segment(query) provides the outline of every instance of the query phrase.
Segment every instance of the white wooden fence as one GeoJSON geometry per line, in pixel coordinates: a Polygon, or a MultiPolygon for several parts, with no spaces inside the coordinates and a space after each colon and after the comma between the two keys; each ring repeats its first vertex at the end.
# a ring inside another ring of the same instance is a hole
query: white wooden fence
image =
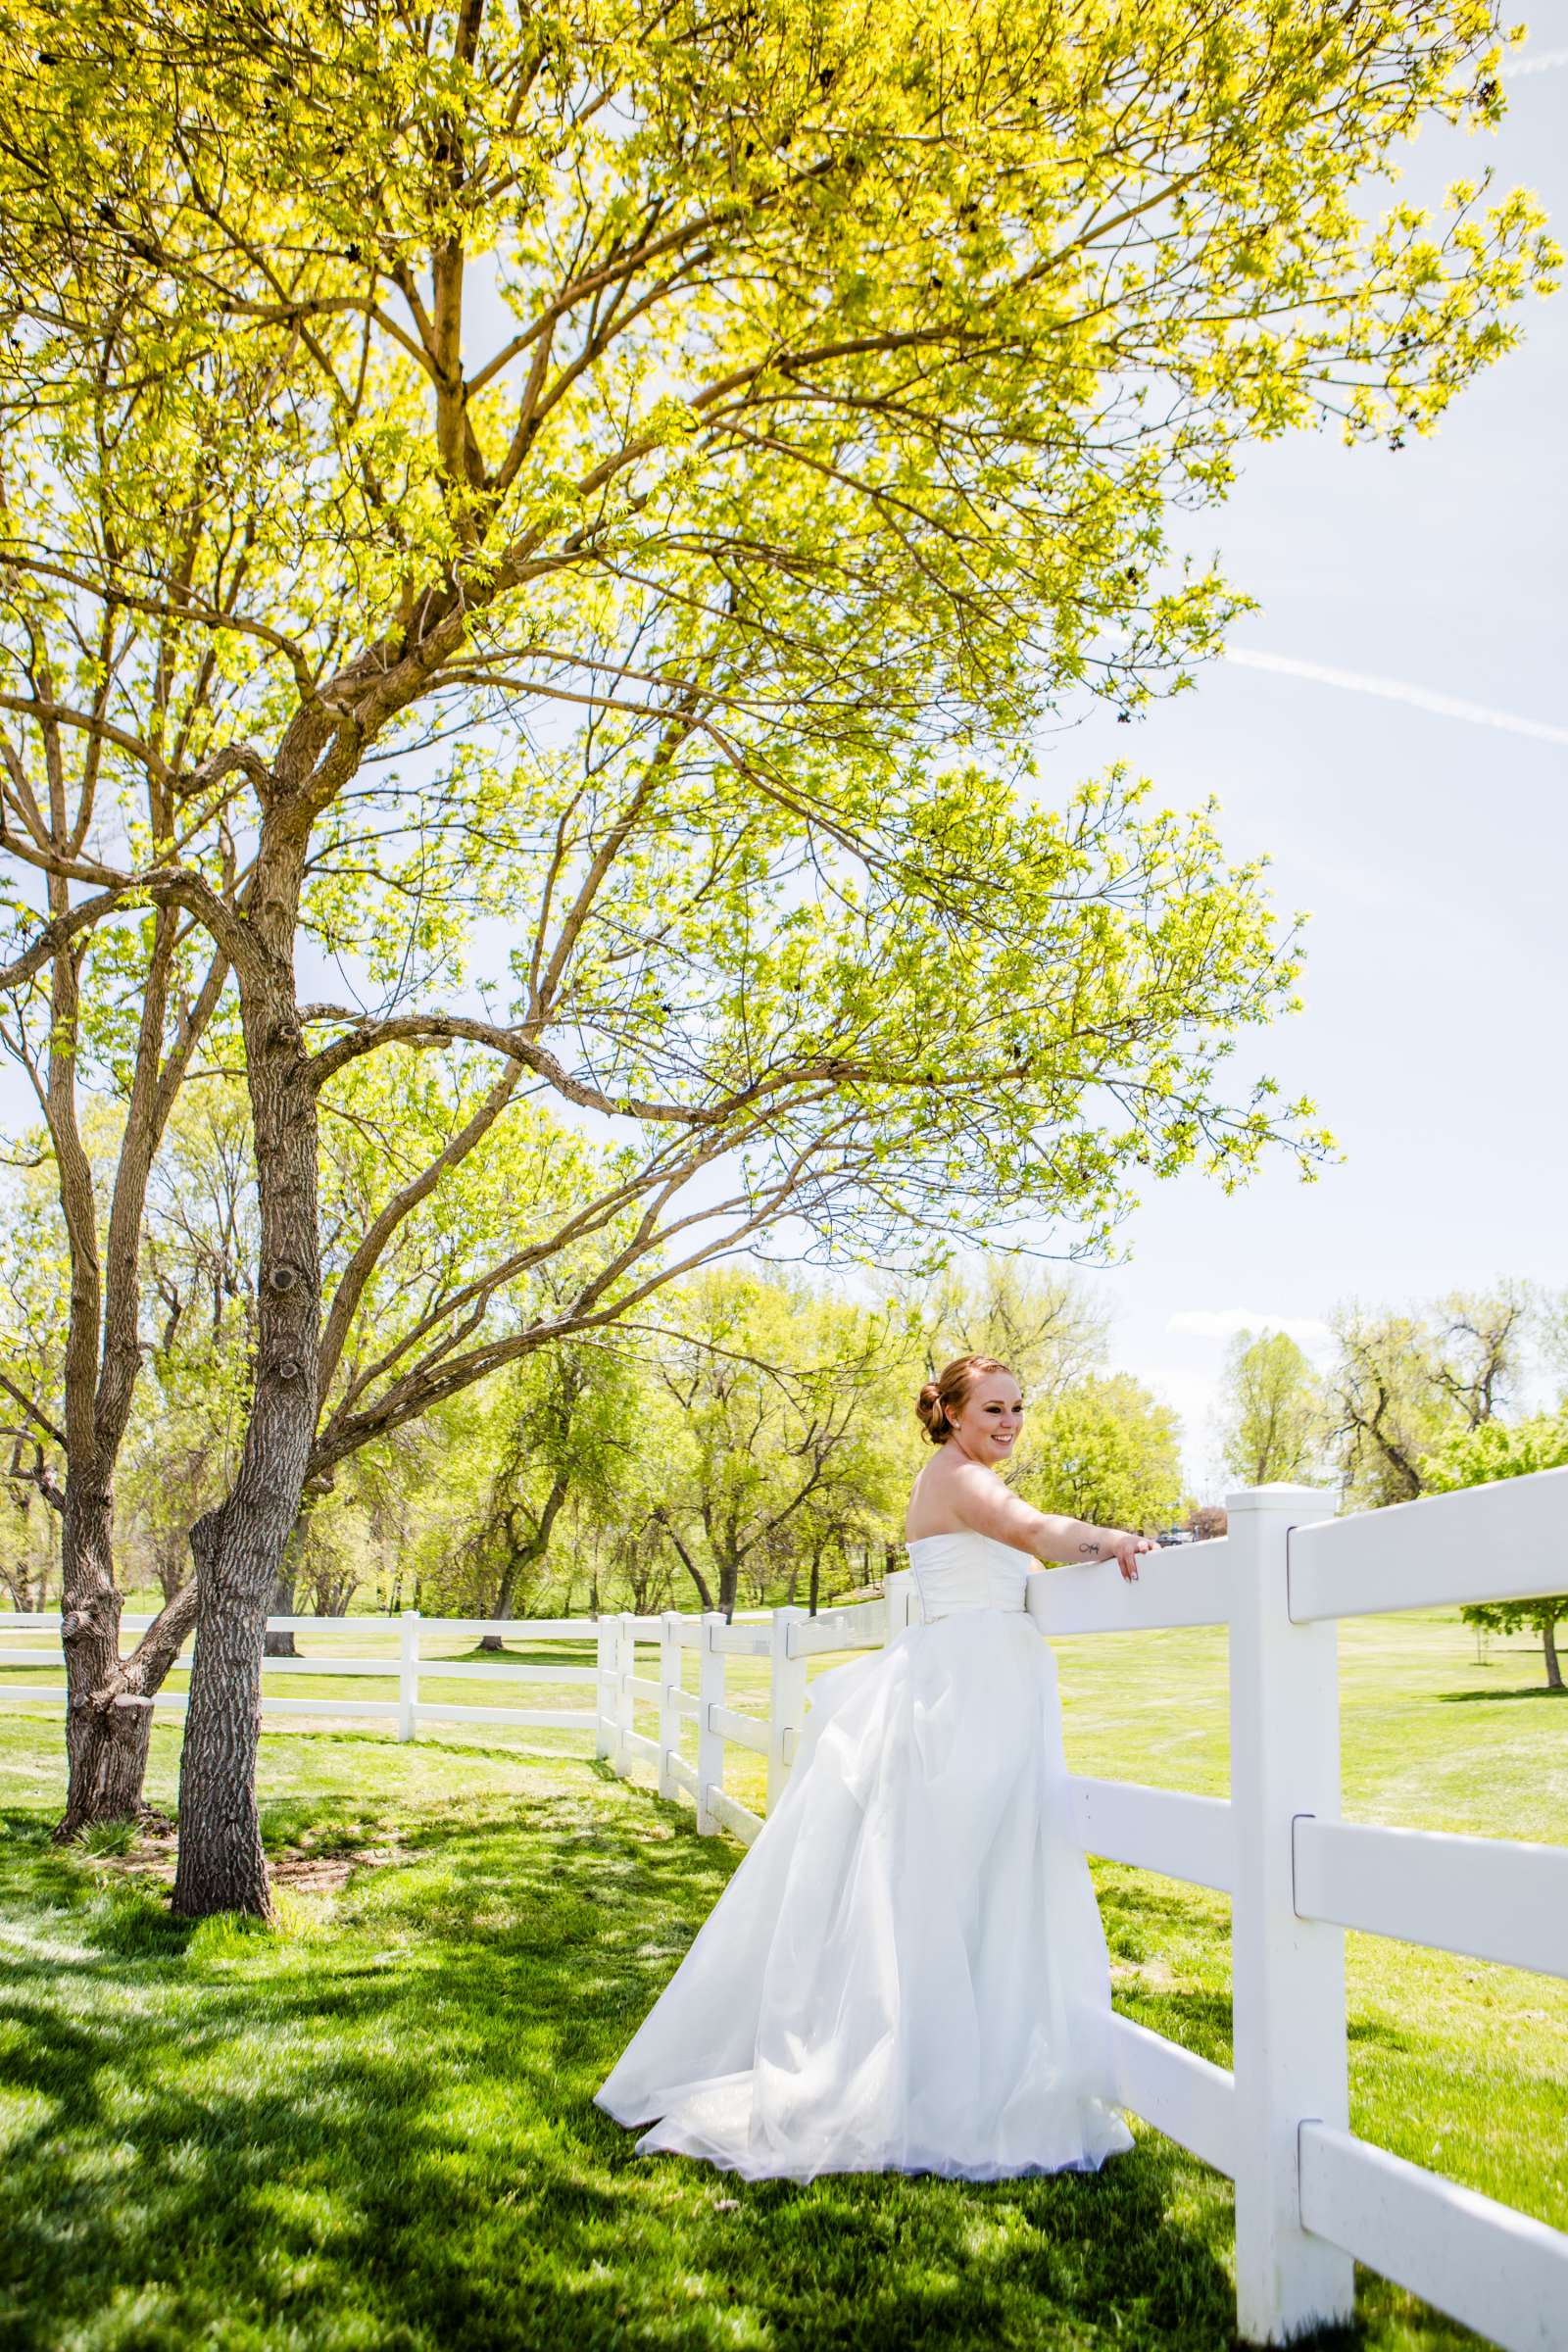
{"type": "MultiPolygon", "coordinates": [[[[596,1731],[599,1720],[599,1666],[573,1662],[534,1662],[499,1655],[492,1660],[431,1658],[421,1644],[490,1635],[540,1644],[592,1642],[598,1630],[593,1620],[492,1620],[425,1619],[412,1609],[394,1617],[272,1617],[268,1630],[362,1641],[390,1635],[396,1643],[375,1654],[323,1650],[308,1655],[264,1659],[265,1677],[375,1678],[396,1684],[396,1697],[353,1699],[331,1692],[291,1698],[263,1686],[262,1717],[298,1716],[322,1722],[344,1718],[393,1723],[399,1740],[412,1740],[422,1723],[445,1722],[596,1731]],[[590,1686],[594,1694],[579,1708],[529,1707],[429,1700],[420,1696],[421,1684],[476,1681],[493,1690],[498,1682],[590,1686]]],[[[65,1705],[65,1685],[58,1683],[0,1688],[0,1705],[65,1705]]],[[[0,1667],[59,1667],[58,1651],[20,1646],[0,1648],[0,1667]]],[[[59,1612],[0,1612],[0,1629],[43,1629],[59,1640],[59,1612]]],[[[164,1690],[154,1699],[155,1710],[182,1717],[187,1706],[184,1694],[164,1690]]],[[[127,1613],[122,1619],[122,1632],[142,1632],[153,1622],[149,1616],[127,1613]]],[[[188,1665],[189,1636],[179,1666],[188,1665]]]]}
{"type": "MultiPolygon", "coordinates": [[[[1132,1586],[1109,1564],[1030,1578],[1027,1604],[1044,1634],[1066,1637],[1200,1625],[1226,1626],[1230,1643],[1231,1797],[1226,1801],[1080,1776],[1071,1782],[1081,1842],[1097,1854],[1230,1894],[1234,1986],[1233,2071],[1223,2070],[1120,2015],[1114,2022],[1120,2095],[1131,2110],[1235,2180],[1239,2333],[1270,2345],[1353,2317],[1353,2261],[1370,2266],[1512,2352],[1561,2352],[1568,2343],[1568,2236],[1359,2139],[1349,2132],[1343,1935],[1346,1928],[1568,1977],[1568,1848],[1342,1822],[1336,1628],[1343,1616],[1550,1593],[1568,1588],[1568,1470],[1560,1469],[1344,1519],[1332,1519],[1332,1497],[1305,1488],[1266,1487],[1230,1494],[1227,1538],[1145,1556],[1132,1586]]],[[[264,1713],[394,1718],[404,1740],[429,1720],[585,1729],[616,1772],[650,1765],[664,1796],[692,1799],[700,1832],[753,1839],[762,1820],[724,1788],[724,1749],[732,1743],[766,1757],[769,1803],[786,1782],[805,1716],[807,1662],[815,1653],[881,1646],[919,1615],[908,1574],[890,1577],[886,1599],[817,1616],[781,1608],[766,1622],[728,1623],[719,1615],[599,1619],[596,1666],[424,1659],[426,1677],[592,1682],[594,1705],[578,1711],[428,1703],[419,1698],[421,1620],[399,1619],[399,1656],[270,1660],[267,1672],[397,1675],[396,1700],[264,1698],[264,1713]],[[735,1655],[769,1660],[766,1718],[727,1704],[726,1662],[735,1655]],[[637,1644],[658,1644],[657,1672],[638,1673],[637,1644]],[[657,1710],[657,1737],[636,1730],[637,1706],[657,1710]],[[685,1722],[697,1724],[695,1765],[680,1748],[685,1722]],[[697,1653],[697,1690],[686,1689],[684,1652],[697,1653]]],[[[502,1632],[537,1644],[584,1639],[585,1621],[429,1621],[432,1638],[502,1632]]],[[[344,1634],[345,1620],[281,1619],[274,1625],[344,1634]]],[[[6,1649],[0,1664],[41,1663],[41,1652],[6,1649]]],[[[23,1704],[47,1695],[36,1689],[0,1693],[23,1704]]],[[[7,1616],[0,1626],[58,1622],[7,1616]]]]}
{"type": "MultiPolygon", "coordinates": [[[[1103,1857],[1228,1892],[1232,1903],[1233,2070],[1224,2070],[1119,2015],[1113,2021],[1120,2091],[1126,2106],[1235,2180],[1239,2333],[1270,2345],[1353,2317],[1353,2263],[1360,2260],[1512,2352],[1563,2352],[1568,2345],[1568,2236],[1355,2137],[1348,2129],[1344,1936],[1346,1928],[1568,1977],[1568,1847],[1348,1824],[1341,1821],[1337,1620],[1349,1616],[1568,1590],[1568,1470],[1556,1470],[1336,1521],[1330,1494],[1279,1485],[1230,1494],[1227,1538],[1145,1556],[1132,1586],[1109,1564],[1030,1578],[1027,1605],[1045,1635],[1068,1637],[1209,1624],[1229,1629],[1232,1794],[1227,1801],[1075,1775],[1070,1783],[1082,1844],[1103,1857]]],[[[607,1620],[601,1627],[602,1752],[622,1773],[639,1761],[657,1770],[663,1794],[692,1796],[700,1830],[725,1829],[749,1842],[762,1822],[722,1788],[726,1741],[767,1756],[770,1803],[788,1775],[804,1716],[806,1661],[814,1653],[879,1645],[919,1616],[910,1577],[890,1577],[887,1599],[816,1618],[781,1608],[766,1624],[726,1625],[721,1617],[607,1620]],[[725,1705],[725,1661],[735,1654],[770,1659],[766,1722],[725,1705]],[[680,1722],[698,1722],[696,1769],[676,1750],[680,1722]],[[688,1647],[700,1658],[698,1694],[686,1691],[678,1660],[688,1647]],[[658,1641],[658,1673],[637,1673],[636,1644],[658,1641]],[[657,1738],[633,1728],[638,1703],[660,1710],[657,1738]]]]}
{"type": "Polygon", "coordinates": [[[600,1620],[598,1672],[602,1696],[597,1751],[622,1775],[637,1760],[656,1770],[662,1795],[691,1797],[703,1835],[726,1831],[749,1845],[762,1826],[762,1818],[724,1788],[725,1748],[736,1745],[766,1758],[769,1806],[781,1791],[794,1760],[807,1704],[807,1662],[812,1655],[884,1647],[892,1621],[887,1601],[878,1600],[810,1615],[797,1607],[775,1609],[765,1621],[731,1623],[718,1611],[693,1617],[670,1611],[657,1617],[616,1616],[600,1620]],[[727,1661],[736,1656],[769,1661],[765,1717],[728,1705],[727,1661]],[[659,1735],[650,1738],[633,1728],[637,1703],[659,1709],[659,1735]],[[658,1642],[657,1676],[636,1672],[638,1642],[658,1642]],[[688,1719],[698,1724],[695,1766],[680,1751],[681,1724],[688,1719]],[[685,1688],[683,1656],[696,1652],[697,1691],[685,1688]]]}

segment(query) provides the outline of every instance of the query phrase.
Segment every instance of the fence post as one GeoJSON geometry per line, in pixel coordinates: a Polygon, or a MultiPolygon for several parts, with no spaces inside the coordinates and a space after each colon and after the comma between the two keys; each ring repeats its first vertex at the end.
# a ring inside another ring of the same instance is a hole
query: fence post
{"type": "Polygon", "coordinates": [[[805,1715],[807,1688],[807,1659],[791,1654],[791,1630],[805,1621],[806,1612],[797,1606],[773,1609],[770,1630],[770,1672],[767,1761],[767,1809],[772,1812],[786,1785],[805,1715]]]}
{"type": "Polygon", "coordinates": [[[615,1670],[616,1644],[616,1623],[611,1616],[602,1615],[597,1619],[596,1651],[597,1674],[595,1706],[596,1722],[596,1757],[608,1761],[612,1755],[615,1709],[612,1680],[615,1670]]]}
{"type": "Polygon", "coordinates": [[[630,1752],[625,1738],[634,1728],[634,1697],[629,1686],[629,1679],[635,1671],[635,1642],[634,1620],[630,1612],[621,1612],[616,1623],[615,1725],[612,1761],[614,1771],[621,1777],[629,1776],[631,1765],[630,1752]]]}
{"type": "Polygon", "coordinates": [[[402,1611],[399,1626],[399,1662],[397,1738],[400,1742],[408,1742],[416,1739],[419,1674],[419,1629],[420,1613],[416,1608],[402,1611]]]}
{"type": "Polygon", "coordinates": [[[682,1681],[681,1652],[679,1642],[680,1613],[667,1609],[662,1614],[659,1664],[661,1694],[659,1717],[659,1787],[662,1797],[673,1799],[677,1796],[677,1786],[670,1764],[671,1755],[678,1754],[682,1717],[672,1701],[671,1690],[678,1690],[682,1681]]]}
{"type": "Polygon", "coordinates": [[[1274,1484],[1228,1494],[1228,1545],[1234,1576],[1230,1644],[1231,1802],[1237,1846],[1232,1927],[1236,2139],[1235,2214],[1239,2334],[1248,2342],[1278,2345],[1313,2328],[1351,2323],[1354,2309],[1352,2258],[1300,2226],[1298,2126],[1307,2119],[1348,2130],[1347,2034],[1343,1930],[1297,1916],[1294,1895],[1294,1821],[1298,1817],[1336,1818],[1341,1810],[1337,1620],[1294,1624],[1289,1615],[1288,1530],[1333,1516],[1334,1496],[1306,1487],[1274,1484]]]}
{"type": "Polygon", "coordinates": [[[726,1655],[714,1646],[714,1634],[727,1623],[722,1611],[703,1614],[699,1691],[700,1705],[698,1754],[698,1832],[702,1835],[719,1835],[720,1826],[710,1808],[710,1789],[723,1789],[724,1746],[722,1736],[711,1724],[711,1710],[725,1702],[726,1655]]]}
{"type": "Polygon", "coordinates": [[[911,1597],[912,1572],[908,1570],[888,1572],[884,1580],[886,1622],[884,1646],[911,1622],[911,1597]]]}

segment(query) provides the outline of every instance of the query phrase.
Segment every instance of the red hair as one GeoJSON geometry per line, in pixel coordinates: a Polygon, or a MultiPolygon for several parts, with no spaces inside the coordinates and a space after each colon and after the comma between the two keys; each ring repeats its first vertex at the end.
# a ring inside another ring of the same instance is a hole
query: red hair
{"type": "Polygon", "coordinates": [[[949,1363],[935,1379],[924,1383],[917,1396],[914,1409],[932,1445],[944,1445],[952,1433],[951,1412],[961,1411],[976,1379],[993,1374],[1010,1374],[1010,1367],[991,1355],[972,1353],[957,1357],[949,1363]]]}

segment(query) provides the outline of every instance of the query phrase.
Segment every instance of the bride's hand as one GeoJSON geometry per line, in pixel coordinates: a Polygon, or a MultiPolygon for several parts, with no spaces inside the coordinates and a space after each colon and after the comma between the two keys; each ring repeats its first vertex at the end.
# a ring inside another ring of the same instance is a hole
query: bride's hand
{"type": "Polygon", "coordinates": [[[1159,1548],[1154,1540],[1126,1531],[1107,1531],[1105,1542],[1105,1553],[1108,1558],[1114,1558],[1124,1581],[1133,1582],[1138,1580],[1137,1554],[1159,1548]]]}

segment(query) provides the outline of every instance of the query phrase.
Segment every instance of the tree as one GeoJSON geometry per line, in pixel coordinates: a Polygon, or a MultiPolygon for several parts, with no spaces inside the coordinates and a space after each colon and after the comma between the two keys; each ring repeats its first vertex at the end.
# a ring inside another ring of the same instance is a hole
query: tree
{"type": "MultiPolygon", "coordinates": [[[[1558,1412],[1508,1424],[1494,1419],[1480,1421],[1452,1437],[1422,1461],[1425,1492],[1444,1493],[1568,1464],[1568,1413],[1558,1412]]],[[[1532,1599],[1471,1604],[1459,1611],[1465,1622],[1505,1634],[1527,1627],[1542,1639],[1547,1688],[1560,1691],[1565,1688],[1554,1636],[1557,1623],[1568,1614],[1568,1593],[1532,1599]]]]}
{"type": "Polygon", "coordinates": [[[1341,1353],[1326,1378],[1329,1443],[1337,1454],[1345,1507],[1372,1508],[1416,1497],[1425,1491],[1423,1459],[1450,1435],[1477,1428],[1493,1419],[1506,1403],[1520,1369],[1531,1300],[1523,1286],[1504,1282],[1493,1294],[1450,1293],[1425,1311],[1371,1311],[1353,1303],[1331,1318],[1341,1353]]]}
{"type": "Polygon", "coordinates": [[[50,1396],[58,1385],[64,1359],[69,1311],[69,1291],[53,1168],[46,1142],[27,1138],[8,1158],[0,1218],[0,1434],[8,1449],[6,1490],[17,1516],[10,1520],[5,1580],[15,1607],[46,1606],[41,1596],[59,1544],[44,1528],[61,1514],[62,1495],[52,1421],[29,1408],[31,1399],[50,1396]]]}
{"type": "MultiPolygon", "coordinates": [[[[180,1091],[173,1104],[162,1148],[149,1172],[143,1229],[145,1301],[139,1324],[142,1371],[122,1449],[117,1491],[117,1544],[132,1535],[124,1581],[136,1576],[144,1555],[167,1603],[174,1603],[192,1575],[190,1530],[218,1502],[234,1473],[247,1410],[255,1341],[257,1250],[254,1172],[244,1088],[232,1078],[212,1075],[180,1091]]],[[[294,1654],[291,1635],[269,1640],[269,1652],[294,1654]]],[[[157,1669],[142,1690],[150,1697],[163,1678],[157,1669]]],[[[281,1596],[273,1604],[286,1612],[293,1600],[281,1596]]]]}
{"type": "Polygon", "coordinates": [[[1560,1404],[1568,1410],[1568,1289],[1552,1291],[1539,1285],[1532,1294],[1531,1323],[1544,1366],[1556,1380],[1560,1404]]]}
{"type": "Polygon", "coordinates": [[[1030,1399],[1057,1393],[1075,1379],[1104,1364],[1110,1314],[1072,1279],[1044,1272],[1013,1256],[993,1252],[972,1263],[950,1268],[907,1295],[919,1324],[927,1377],[934,1376],[945,1362],[961,1353],[991,1353],[1010,1366],[1030,1399]]]}
{"type": "Polygon", "coordinates": [[[854,1418],[822,1461],[820,1478],[785,1529],[783,1601],[787,1606],[797,1603],[802,1568],[806,1577],[806,1607],[812,1618],[832,1592],[832,1562],[840,1563],[845,1587],[880,1581],[869,1565],[874,1544],[885,1544],[898,1522],[898,1504],[908,1484],[904,1476],[906,1447],[889,1445],[889,1415],[880,1411],[870,1383],[860,1386],[854,1418]],[[854,1560],[857,1551],[862,1564],[858,1577],[854,1560]]]}
{"type": "Polygon", "coordinates": [[[890,1350],[885,1317],[807,1293],[800,1285],[715,1269],[684,1287],[679,1303],[681,1337],[663,1350],[659,1371],[691,1434],[689,1481],[677,1506],[662,1512],[662,1523],[693,1578],[703,1604],[733,1615],[744,1574],[753,1577],[756,1598],[803,1543],[819,1563],[830,1537],[858,1518],[882,1484],[868,1452],[868,1395],[890,1350]]]}
{"type": "Polygon", "coordinates": [[[24,1612],[44,1612],[49,1606],[58,1587],[58,1542],[54,1515],[40,1502],[31,1474],[21,1469],[28,1440],[24,1435],[13,1437],[10,1474],[5,1481],[9,1505],[0,1554],[0,1579],[11,1608],[24,1612]]]}
{"type": "Polygon", "coordinates": [[[1324,1439],[1323,1404],[1319,1384],[1305,1353],[1287,1333],[1265,1329],[1255,1337],[1249,1329],[1234,1335],[1221,1383],[1222,1459],[1225,1470],[1249,1487],[1280,1482],[1310,1482],[1317,1471],[1324,1439]]]}
{"type": "MultiPolygon", "coordinates": [[[[51,1049],[45,1130],[24,1140],[22,1190],[11,1201],[1,1261],[5,1302],[3,1388],[14,1405],[12,1478],[26,1481],[58,1518],[63,1639],[68,1676],[67,1749],[71,1774],[63,1836],[98,1819],[132,1817],[140,1807],[154,1694],[172,1664],[194,1614],[194,1591],[185,1573],[192,1514],[220,1484],[245,1375],[230,1299],[214,1292],[211,1323],[184,1310],[211,1272],[173,1228],[160,1236],[158,1319],[147,1325],[138,1279],[144,1228],[156,1214],[149,1193],[155,1154],[176,1098],[149,1102],[172,1065],[160,1055],[141,1064],[146,1087],[122,1107],[78,1096],[74,1055],[51,1049]],[[119,1656],[121,1594],[110,1550],[112,1472],[128,1452],[127,1497],[142,1506],[140,1557],[131,1566],[162,1583],[169,1604],[126,1661],[119,1656]],[[152,1369],[155,1398],[136,1395],[144,1361],[152,1369]],[[89,1473],[73,1485],[70,1462],[89,1473]]],[[[40,1075],[20,1030],[12,1036],[31,1076],[40,1075]]]]}
{"type": "Polygon", "coordinates": [[[1205,1542],[1225,1536],[1228,1532],[1228,1511],[1221,1505],[1204,1505],[1195,1497],[1185,1497],[1182,1505],[1180,1523],[1197,1542],[1205,1542]]]}
{"type": "Polygon", "coordinates": [[[46,1105],[73,1254],[64,1420],[20,1407],[65,1457],[62,1540],[75,1736],[102,1722],[182,1629],[175,1614],[121,1660],[112,1481],[135,1383],[140,1204],[164,1125],[221,1000],[233,1005],[255,1131],[260,1247],[254,1384],[234,1480],[193,1531],[197,1639],[183,1762],[177,1909],[268,1909],[252,1782],[262,1624],[307,1483],[508,1360],[612,1318],[687,1266],[794,1213],[842,1250],[941,1247],[1009,1211],[1080,1220],[1094,1248],[1126,1206],[1125,1172],[1200,1161],[1231,1184],[1273,1143],[1317,1157],[1309,1104],[1231,1103],[1214,1082],[1228,1033],[1289,1002],[1298,960],[1276,940],[1250,866],[1225,872],[1207,820],[1143,819],[1120,773],[1054,815],[1016,812],[1004,782],[1035,715],[1084,686],[1131,711],[1211,647],[1236,602],[1217,578],[1167,563],[1165,507],[1222,495],[1242,441],[1328,417],[1397,446],[1514,339],[1507,312],[1556,265],[1532,200],[1461,187],[1440,236],[1408,206],[1365,229],[1341,193],[1432,114],[1494,122],[1502,105],[1487,6],[1239,7],[1214,25],[1170,7],[1061,12],[1044,0],[949,22],[901,3],[828,30],[793,1],[726,15],[508,17],[479,0],[410,20],[350,0],[160,2],[110,22],[78,0],[8,0],[0,54],[4,498],[0,787],[14,876],[10,1035],[46,1105]],[[379,1250],[526,1087],[608,1120],[621,1157],[564,1236],[620,1233],[557,1321],[481,1330],[514,1258],[441,1300],[390,1370],[319,1420],[379,1250]],[[388,1195],[331,1289],[320,1225],[318,1124],[362,1056],[457,1040],[495,1057],[491,1090],[422,1169],[388,1195]],[[126,1114],[101,1268],[75,1090],[94,1054],[115,1064],[126,1114]],[[466,919],[494,910],[515,925],[515,1001],[494,1020],[451,1007],[466,919]],[[297,975],[317,948],[360,960],[381,1000],[369,1010],[305,1002],[297,975]],[[521,732],[545,710],[587,713],[566,750],[521,732]]]}
{"type": "MultiPolygon", "coordinates": [[[[600,1347],[563,1345],[534,1353],[500,1378],[485,1432],[483,1480],[477,1508],[457,1542],[444,1582],[477,1615],[505,1618],[531,1613],[546,1573],[553,1536],[568,1497],[602,1513],[632,1452],[639,1391],[626,1366],[600,1347]]],[[[502,1648],[500,1636],[485,1636],[481,1647],[502,1648]]]]}
{"type": "Polygon", "coordinates": [[[1170,1524],[1182,1494],[1179,1416],[1129,1374],[1083,1377],[1030,1415],[1031,1455],[1027,1472],[1017,1484],[1039,1507],[1107,1525],[1146,1531],[1170,1524]]]}

